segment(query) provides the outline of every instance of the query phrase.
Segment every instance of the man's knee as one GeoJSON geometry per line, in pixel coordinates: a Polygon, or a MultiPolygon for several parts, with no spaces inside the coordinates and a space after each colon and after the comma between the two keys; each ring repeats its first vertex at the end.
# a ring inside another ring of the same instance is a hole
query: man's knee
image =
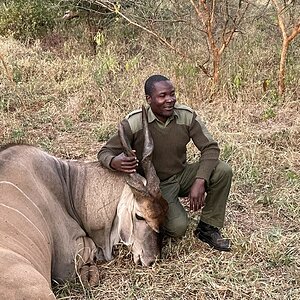
{"type": "Polygon", "coordinates": [[[164,224],[163,228],[166,234],[167,233],[169,236],[174,237],[180,237],[185,235],[188,225],[189,220],[187,214],[185,217],[177,218],[171,221],[169,221],[165,224],[164,224]]]}
{"type": "Polygon", "coordinates": [[[216,167],[214,173],[219,177],[221,177],[231,179],[233,175],[232,169],[231,166],[226,163],[222,161],[220,161],[216,167]]]}

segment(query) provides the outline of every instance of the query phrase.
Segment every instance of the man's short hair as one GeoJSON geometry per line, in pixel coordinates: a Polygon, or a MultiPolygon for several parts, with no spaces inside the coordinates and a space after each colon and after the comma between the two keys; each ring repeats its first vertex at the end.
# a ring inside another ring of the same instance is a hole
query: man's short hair
{"type": "Polygon", "coordinates": [[[168,81],[170,80],[166,77],[162,75],[151,75],[146,81],[144,86],[145,94],[151,96],[151,95],[153,91],[154,85],[157,82],[164,81],[168,81]]]}

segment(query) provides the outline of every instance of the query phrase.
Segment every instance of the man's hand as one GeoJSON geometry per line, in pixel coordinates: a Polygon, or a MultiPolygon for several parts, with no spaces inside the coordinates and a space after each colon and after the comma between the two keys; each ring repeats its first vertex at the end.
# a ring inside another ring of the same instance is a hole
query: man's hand
{"type": "MultiPolygon", "coordinates": [[[[136,172],[136,168],[138,165],[138,160],[136,156],[131,156],[129,157],[127,156],[123,153],[122,153],[117,156],[114,157],[111,161],[110,166],[115,170],[127,173],[132,173],[136,172]]],[[[133,152],[135,152],[134,149],[133,152]]]]}
{"type": "Polygon", "coordinates": [[[193,184],[191,188],[189,196],[190,204],[190,210],[193,211],[197,211],[200,209],[204,206],[205,198],[205,180],[201,178],[197,178],[193,184]]]}

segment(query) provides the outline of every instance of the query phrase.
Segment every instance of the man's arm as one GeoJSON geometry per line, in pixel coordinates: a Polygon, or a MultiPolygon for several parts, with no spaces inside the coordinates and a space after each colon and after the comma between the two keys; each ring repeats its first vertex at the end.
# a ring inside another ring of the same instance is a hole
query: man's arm
{"type": "MultiPolygon", "coordinates": [[[[118,134],[113,135],[107,142],[100,150],[97,155],[98,160],[100,161],[103,166],[107,168],[112,170],[119,171],[127,173],[131,173],[136,172],[136,168],[138,165],[138,161],[136,156],[127,157],[123,152],[123,150],[118,134]]],[[[132,139],[132,134],[130,129],[126,120],[122,121],[125,129],[125,133],[127,136],[129,141],[133,140],[132,139]]]]}
{"type": "Polygon", "coordinates": [[[211,174],[213,170],[216,166],[218,162],[220,151],[218,144],[212,137],[212,136],[209,132],[204,124],[198,116],[195,113],[193,119],[190,129],[190,135],[195,145],[199,150],[201,154],[200,161],[199,159],[200,165],[196,177],[197,178],[201,178],[208,182],[211,174]]]}
{"type": "Polygon", "coordinates": [[[200,162],[199,168],[196,175],[196,178],[190,190],[189,196],[190,204],[190,210],[195,211],[201,209],[204,205],[205,201],[205,197],[206,187],[209,180],[210,176],[218,161],[220,150],[216,141],[214,141],[211,135],[208,131],[204,124],[196,114],[194,114],[193,120],[191,125],[190,132],[191,137],[195,145],[201,153],[200,162]]]}

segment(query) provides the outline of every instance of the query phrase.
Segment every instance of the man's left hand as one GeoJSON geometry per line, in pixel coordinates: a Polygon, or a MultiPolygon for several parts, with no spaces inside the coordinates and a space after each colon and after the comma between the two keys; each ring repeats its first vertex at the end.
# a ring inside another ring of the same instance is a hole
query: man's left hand
{"type": "Polygon", "coordinates": [[[204,206],[205,198],[205,180],[201,178],[197,178],[193,184],[191,188],[189,196],[190,204],[190,210],[193,211],[197,211],[200,209],[204,206]]]}

